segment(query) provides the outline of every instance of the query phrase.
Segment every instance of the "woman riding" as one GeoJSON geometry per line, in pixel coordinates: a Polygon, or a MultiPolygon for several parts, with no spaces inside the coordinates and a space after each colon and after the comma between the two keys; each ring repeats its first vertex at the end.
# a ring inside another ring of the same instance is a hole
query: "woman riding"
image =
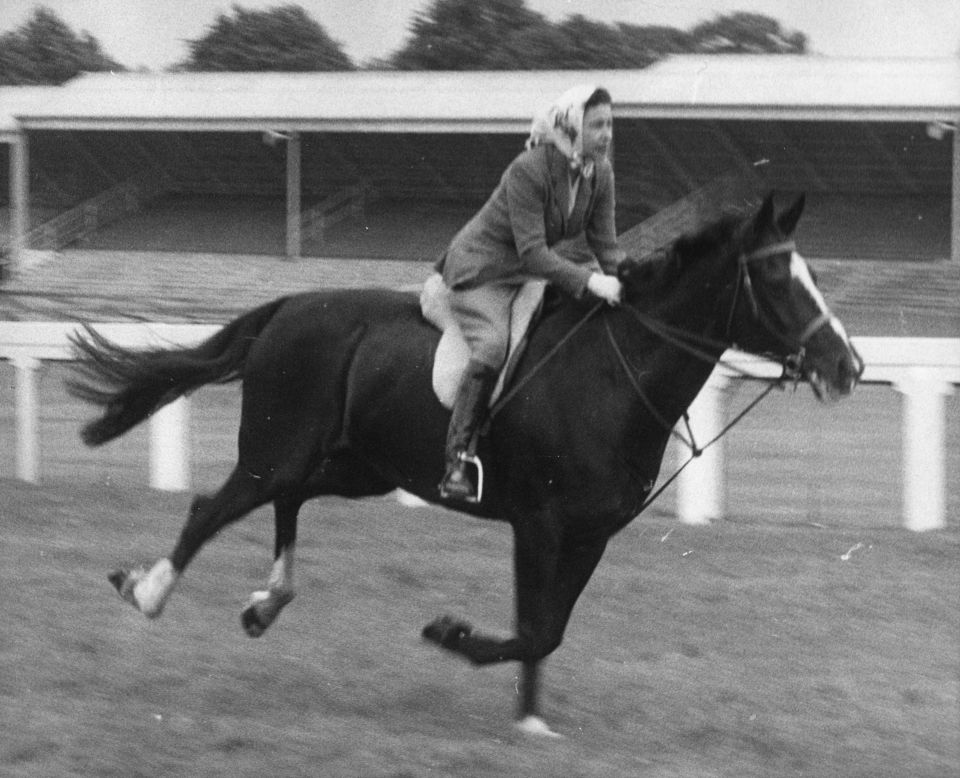
{"type": "Polygon", "coordinates": [[[437,267],[450,291],[450,305],[472,354],[456,396],[446,442],[446,472],[439,488],[443,498],[475,503],[477,489],[467,473],[470,443],[485,413],[507,355],[512,301],[525,280],[542,278],[578,299],[587,291],[614,306],[620,302],[621,287],[615,273],[623,254],[617,247],[615,224],[614,176],[608,156],[612,140],[612,100],[607,90],[593,86],[577,86],[565,92],[547,112],[534,119],[525,149],[509,165],[488,201],[454,238],[437,267]],[[553,248],[557,243],[583,235],[594,255],[564,257],[553,248]]]}

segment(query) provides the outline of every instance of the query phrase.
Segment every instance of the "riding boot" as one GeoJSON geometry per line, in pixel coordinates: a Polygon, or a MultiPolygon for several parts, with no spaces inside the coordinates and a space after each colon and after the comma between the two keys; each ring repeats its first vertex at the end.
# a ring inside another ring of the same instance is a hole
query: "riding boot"
{"type": "Polygon", "coordinates": [[[443,498],[457,501],[478,502],[478,485],[472,481],[466,469],[474,458],[470,456],[471,441],[486,413],[492,393],[498,378],[498,370],[475,360],[470,359],[455,399],[446,442],[446,472],[440,486],[440,493],[443,498]]]}

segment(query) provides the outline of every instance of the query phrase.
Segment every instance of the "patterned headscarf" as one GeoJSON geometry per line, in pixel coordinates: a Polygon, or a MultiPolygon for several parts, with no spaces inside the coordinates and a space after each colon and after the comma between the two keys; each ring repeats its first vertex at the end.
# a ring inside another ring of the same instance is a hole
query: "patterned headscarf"
{"type": "Polygon", "coordinates": [[[529,137],[525,144],[528,149],[547,143],[552,144],[569,160],[571,170],[582,172],[585,177],[590,178],[593,173],[593,160],[583,160],[582,151],[582,144],[584,105],[598,88],[594,85],[578,85],[567,90],[543,113],[535,117],[532,123],[529,137]]]}

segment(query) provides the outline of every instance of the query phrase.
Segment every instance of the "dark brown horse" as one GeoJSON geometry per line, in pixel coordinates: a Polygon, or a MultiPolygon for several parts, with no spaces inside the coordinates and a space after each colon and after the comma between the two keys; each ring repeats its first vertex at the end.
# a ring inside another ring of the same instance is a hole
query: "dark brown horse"
{"type": "MultiPolygon", "coordinates": [[[[486,467],[485,499],[470,512],[511,523],[515,541],[516,633],[505,638],[479,633],[459,619],[441,617],[423,629],[424,637],[478,665],[514,660],[523,664],[520,720],[529,730],[549,732],[538,715],[538,664],[560,645],[571,611],[613,535],[640,513],[657,478],[671,428],[692,402],[728,345],[791,363],[822,399],[850,393],[864,367],[838,320],[830,314],[791,238],[803,207],[802,198],[777,219],[770,197],[754,215],[723,220],[678,241],[656,261],[625,261],[620,270],[626,297],[618,309],[571,299],[559,299],[540,321],[518,366],[512,396],[498,408],[478,449],[486,467]]],[[[246,313],[195,348],[130,351],[108,343],[91,331],[75,340],[80,374],[70,385],[74,394],[103,407],[103,416],[84,427],[84,441],[96,446],[121,435],[166,403],[207,383],[242,380],[243,395],[237,466],[216,495],[196,497],[173,552],[147,570],[119,570],[110,576],[121,595],[151,619],[159,615],[177,580],[202,545],[224,527],[266,502],[275,505],[276,559],[266,589],[253,595],[241,619],[249,635],[261,635],[293,595],[291,566],[299,508],[317,495],[367,496],[399,488],[437,503],[448,415],[432,393],[430,375],[439,334],[422,320],[414,294],[383,290],[311,292],[283,298],[246,313]]]]}

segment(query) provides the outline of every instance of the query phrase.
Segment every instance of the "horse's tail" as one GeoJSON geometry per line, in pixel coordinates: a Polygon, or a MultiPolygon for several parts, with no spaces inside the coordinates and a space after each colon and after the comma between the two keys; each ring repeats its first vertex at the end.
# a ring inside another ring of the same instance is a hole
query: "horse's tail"
{"type": "Polygon", "coordinates": [[[85,333],[69,336],[79,363],[75,368],[76,377],[66,380],[67,390],[74,396],[104,408],[103,416],[86,424],[80,435],[88,446],[98,446],[122,435],[163,406],[206,384],[231,382],[238,379],[252,344],[286,299],[280,298],[238,317],[202,343],[192,348],[127,349],[110,342],[90,327],[85,326],[85,333]]]}

